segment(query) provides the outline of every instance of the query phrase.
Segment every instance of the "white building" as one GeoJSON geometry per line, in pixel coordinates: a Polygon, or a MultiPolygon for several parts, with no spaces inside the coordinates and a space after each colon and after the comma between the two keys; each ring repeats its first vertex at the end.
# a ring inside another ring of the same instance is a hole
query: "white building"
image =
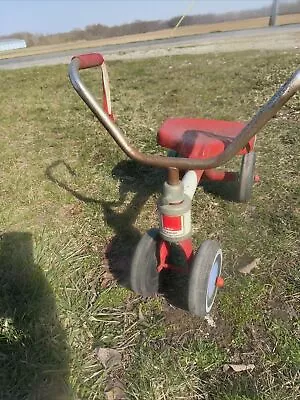
{"type": "Polygon", "coordinates": [[[27,48],[25,40],[19,39],[0,39],[0,52],[3,51],[16,50],[14,49],[27,48]]]}

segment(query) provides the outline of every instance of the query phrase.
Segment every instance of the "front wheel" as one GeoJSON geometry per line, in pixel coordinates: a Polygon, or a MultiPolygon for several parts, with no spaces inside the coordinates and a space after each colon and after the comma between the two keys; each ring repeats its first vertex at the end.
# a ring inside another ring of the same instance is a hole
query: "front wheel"
{"type": "Polygon", "coordinates": [[[189,279],[188,302],[188,308],[191,313],[203,317],[209,313],[213,305],[216,296],[217,290],[223,278],[220,278],[222,266],[222,251],[217,241],[207,240],[201,245],[196,254],[192,263],[190,276],[189,279]]]}
{"type": "Polygon", "coordinates": [[[130,277],[131,289],[135,292],[145,297],[149,297],[158,293],[159,287],[159,274],[157,270],[157,246],[159,238],[159,229],[151,229],[145,233],[140,240],[135,250],[131,265],[130,277]]]}

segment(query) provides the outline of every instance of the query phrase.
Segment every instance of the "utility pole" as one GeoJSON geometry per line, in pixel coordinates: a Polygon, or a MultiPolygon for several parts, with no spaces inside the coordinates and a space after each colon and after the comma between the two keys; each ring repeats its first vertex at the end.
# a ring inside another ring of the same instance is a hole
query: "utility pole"
{"type": "Polygon", "coordinates": [[[186,16],[193,8],[197,0],[192,0],[189,5],[187,9],[179,20],[174,28],[174,31],[180,26],[183,20],[186,16]]]}
{"type": "Polygon", "coordinates": [[[269,26],[275,26],[276,24],[276,20],[278,12],[279,2],[279,0],[273,0],[273,3],[271,9],[271,13],[269,21],[269,26]]]}

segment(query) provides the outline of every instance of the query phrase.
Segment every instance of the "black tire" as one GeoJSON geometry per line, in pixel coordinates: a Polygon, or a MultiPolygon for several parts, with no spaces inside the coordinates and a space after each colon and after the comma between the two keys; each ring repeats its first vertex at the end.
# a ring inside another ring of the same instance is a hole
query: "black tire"
{"type": "Polygon", "coordinates": [[[157,270],[157,246],[159,235],[159,230],[153,228],[145,233],[140,240],[135,250],[131,264],[130,279],[130,285],[132,290],[136,293],[146,297],[152,296],[158,293],[159,287],[159,274],[157,270]]]}
{"type": "Polygon", "coordinates": [[[207,240],[201,245],[196,254],[191,267],[191,271],[189,279],[188,302],[188,308],[191,313],[201,317],[206,316],[210,311],[213,305],[217,291],[216,280],[221,275],[222,263],[222,251],[218,242],[211,240],[207,240]]]}
{"type": "Polygon", "coordinates": [[[243,155],[241,166],[239,178],[238,195],[238,202],[246,202],[250,200],[252,192],[252,188],[254,183],[255,165],[256,157],[256,152],[251,152],[243,155]]]}

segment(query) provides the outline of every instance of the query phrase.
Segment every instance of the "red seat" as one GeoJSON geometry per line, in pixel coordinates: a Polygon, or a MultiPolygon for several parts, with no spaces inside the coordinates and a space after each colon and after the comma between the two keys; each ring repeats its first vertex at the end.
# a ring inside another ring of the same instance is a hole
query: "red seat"
{"type": "MultiPolygon", "coordinates": [[[[218,120],[195,119],[173,118],[165,121],[159,130],[157,140],[161,146],[174,150],[183,157],[203,159],[218,155],[222,152],[241,131],[245,125],[244,123],[218,120]]],[[[238,154],[245,154],[253,149],[255,141],[255,137],[253,137],[245,148],[241,150],[238,154]]]]}

